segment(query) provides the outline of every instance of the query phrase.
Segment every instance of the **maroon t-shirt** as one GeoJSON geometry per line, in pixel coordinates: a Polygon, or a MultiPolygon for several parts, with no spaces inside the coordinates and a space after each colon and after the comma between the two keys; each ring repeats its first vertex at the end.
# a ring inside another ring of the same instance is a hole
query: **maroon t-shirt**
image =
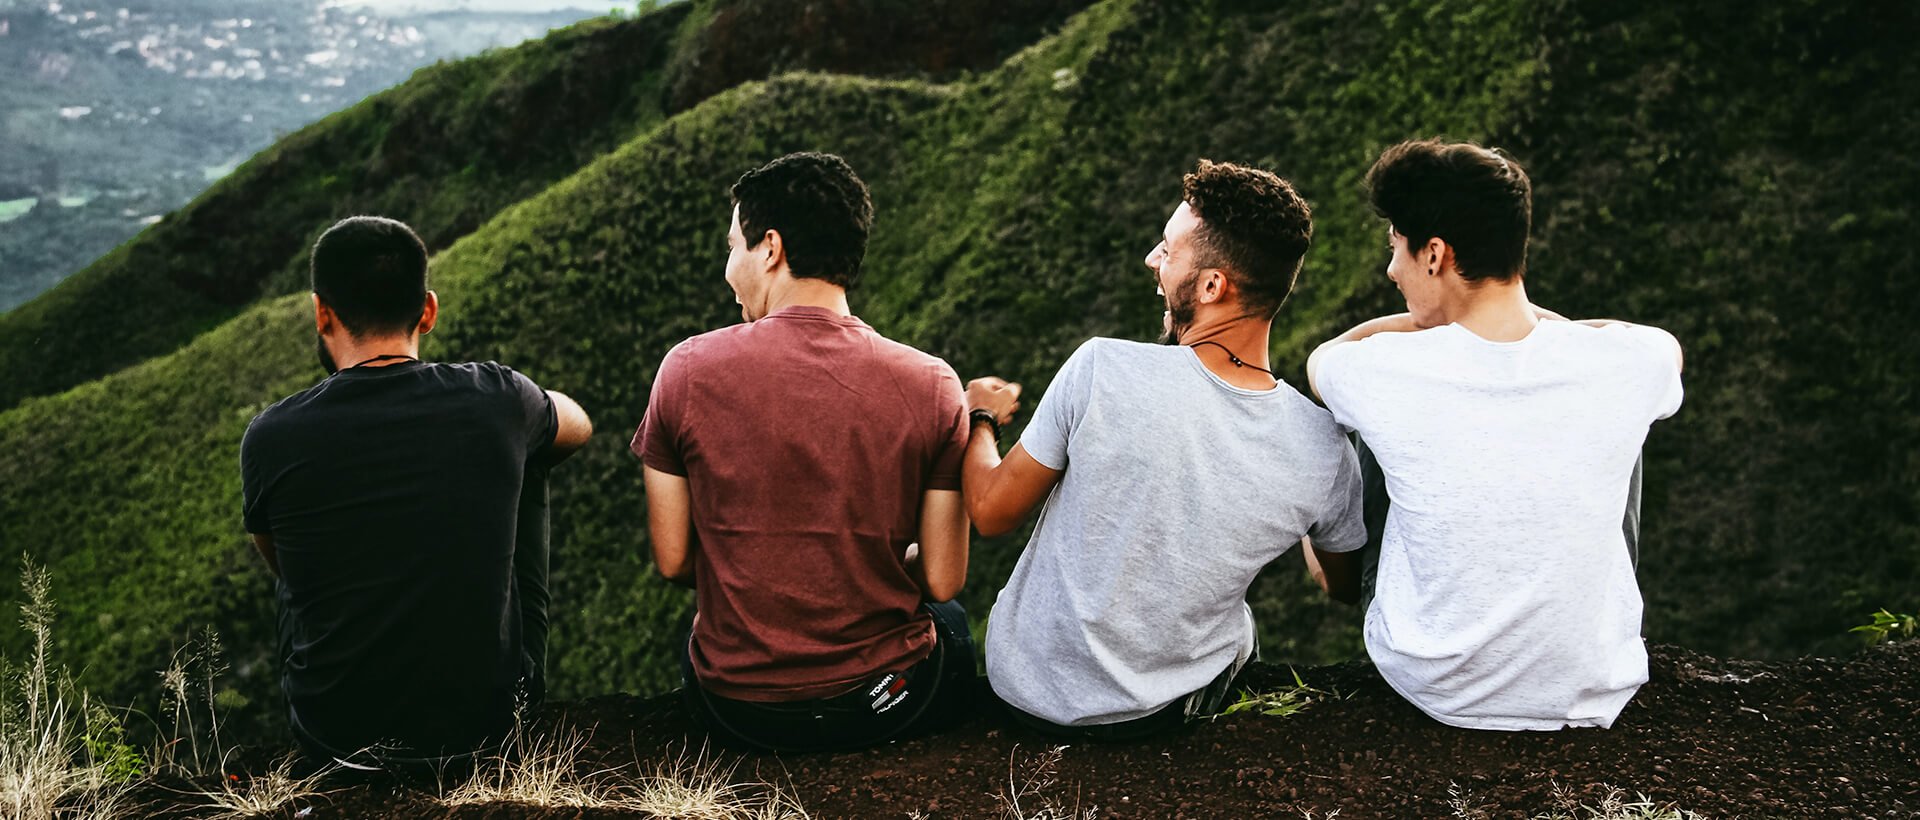
{"type": "Polygon", "coordinates": [[[812,307],[789,307],[759,320],[691,337],[666,354],[652,388],[650,404],[631,446],[649,468],[689,478],[697,604],[691,656],[697,679],[710,692],[739,700],[790,701],[839,695],[884,672],[901,670],[929,656],[934,640],[930,618],[919,609],[923,594],[904,568],[903,551],[918,538],[919,507],[925,490],[958,490],[968,428],[960,380],[943,360],[882,337],[859,319],[812,307]]]}

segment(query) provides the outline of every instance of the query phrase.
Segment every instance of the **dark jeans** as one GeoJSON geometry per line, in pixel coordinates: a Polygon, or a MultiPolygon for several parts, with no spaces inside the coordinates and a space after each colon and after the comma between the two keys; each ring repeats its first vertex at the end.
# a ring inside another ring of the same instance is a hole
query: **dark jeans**
{"type": "Polygon", "coordinates": [[[1244,665],[1236,664],[1230,666],[1205,687],[1179,699],[1151,714],[1118,723],[1078,726],[1057,724],[1030,714],[1002,701],[1000,703],[1017,723],[1056,738],[1102,742],[1129,742],[1172,732],[1196,720],[1218,714],[1226,707],[1233,685],[1244,665]]]}
{"type": "Polygon", "coordinates": [[[289,708],[290,727],[303,757],[295,769],[297,776],[308,776],[330,769],[345,773],[367,776],[391,776],[420,786],[456,782],[471,773],[479,759],[492,754],[507,754],[502,738],[489,738],[478,743],[472,751],[440,756],[422,756],[416,751],[399,747],[377,746],[356,750],[336,749],[312,735],[289,708]]]}
{"type": "MultiPolygon", "coordinates": [[[[1362,438],[1355,434],[1353,440],[1359,460],[1364,490],[1363,509],[1367,538],[1366,544],[1360,552],[1362,596],[1360,602],[1362,613],[1368,609],[1374,594],[1381,548],[1386,521],[1391,502],[1385,486],[1384,475],[1375,457],[1362,438]]],[[[1644,457],[1637,458],[1630,480],[1629,492],[1622,525],[1630,560],[1636,570],[1638,565],[1644,457]]]]}
{"type": "Polygon", "coordinates": [[[924,603],[921,607],[932,616],[936,637],[933,653],[911,668],[879,675],[846,693],[826,698],[779,703],[744,701],[722,697],[705,691],[695,679],[687,641],[681,654],[683,693],[687,706],[714,739],[733,748],[758,751],[801,752],[853,750],[922,734],[950,725],[969,715],[977,688],[972,638],[964,609],[957,602],[924,603]],[[901,688],[898,701],[880,711],[875,711],[886,690],[901,688]],[[904,678],[903,689],[892,677],[904,678]]]}

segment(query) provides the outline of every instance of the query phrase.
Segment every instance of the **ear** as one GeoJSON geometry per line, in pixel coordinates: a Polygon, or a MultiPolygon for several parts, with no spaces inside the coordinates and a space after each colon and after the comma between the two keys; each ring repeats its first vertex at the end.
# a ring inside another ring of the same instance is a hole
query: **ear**
{"type": "Polygon", "coordinates": [[[438,302],[437,295],[434,291],[428,290],[425,295],[425,299],[420,320],[416,327],[417,335],[425,335],[431,332],[437,323],[438,302]]]}
{"type": "Polygon", "coordinates": [[[1224,270],[1216,268],[1211,268],[1202,270],[1198,296],[1201,304],[1213,304],[1222,301],[1231,286],[1231,282],[1224,270]]]}
{"type": "Polygon", "coordinates": [[[312,293],[312,301],[315,315],[316,331],[319,335],[325,336],[338,321],[337,317],[330,308],[322,300],[317,293],[312,293]]]}
{"type": "Polygon", "coordinates": [[[1448,243],[1436,236],[1428,240],[1423,257],[1429,275],[1438,275],[1447,271],[1453,264],[1451,248],[1448,243]]]}
{"type": "Polygon", "coordinates": [[[784,247],[784,239],[777,230],[768,229],[764,235],[760,247],[756,250],[763,255],[765,270],[769,272],[775,272],[787,267],[787,259],[784,247]]]}

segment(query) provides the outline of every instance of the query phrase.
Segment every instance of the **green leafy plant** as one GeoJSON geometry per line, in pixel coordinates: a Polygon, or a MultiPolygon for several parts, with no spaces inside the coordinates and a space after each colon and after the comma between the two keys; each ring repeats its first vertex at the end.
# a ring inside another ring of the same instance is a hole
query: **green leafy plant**
{"type": "Polygon", "coordinates": [[[1332,696],[1327,692],[1307,686],[1296,670],[1291,670],[1295,682],[1294,686],[1260,693],[1243,690],[1241,698],[1226,708],[1222,714],[1229,715],[1249,711],[1272,717],[1287,717],[1298,713],[1317,700],[1332,696]]]}
{"type": "Polygon", "coordinates": [[[1854,627],[1848,631],[1860,634],[1869,645],[1890,641],[1913,639],[1920,630],[1920,618],[1912,614],[1895,614],[1883,608],[1872,614],[1872,622],[1854,627]]]}

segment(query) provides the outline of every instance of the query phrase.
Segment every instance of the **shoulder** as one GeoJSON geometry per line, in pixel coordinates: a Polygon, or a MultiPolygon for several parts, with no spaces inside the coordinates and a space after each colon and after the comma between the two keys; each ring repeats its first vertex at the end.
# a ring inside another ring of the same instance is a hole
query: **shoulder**
{"type": "Polygon", "coordinates": [[[1677,364],[1681,353],[1680,343],[1674,335],[1661,328],[1624,322],[1607,322],[1602,324],[1565,323],[1568,327],[1559,330],[1587,346],[1621,352],[1639,358],[1651,358],[1663,364],[1677,364]]]}
{"type": "Polygon", "coordinates": [[[1371,368],[1379,364],[1400,361],[1439,349],[1445,345],[1450,335],[1460,329],[1449,325],[1408,332],[1379,332],[1360,340],[1325,346],[1316,350],[1313,357],[1315,369],[1321,378],[1330,373],[1338,373],[1371,368]]]}
{"type": "Polygon", "coordinates": [[[1177,365],[1188,356],[1185,348],[1177,345],[1152,344],[1106,337],[1093,337],[1084,342],[1068,359],[1062,370],[1070,368],[1091,370],[1104,368],[1177,365]]]}
{"type": "Polygon", "coordinates": [[[255,447],[291,429],[296,429],[300,426],[305,409],[327,382],[323,381],[301,391],[274,402],[259,413],[249,422],[242,439],[242,448],[255,447]]]}

